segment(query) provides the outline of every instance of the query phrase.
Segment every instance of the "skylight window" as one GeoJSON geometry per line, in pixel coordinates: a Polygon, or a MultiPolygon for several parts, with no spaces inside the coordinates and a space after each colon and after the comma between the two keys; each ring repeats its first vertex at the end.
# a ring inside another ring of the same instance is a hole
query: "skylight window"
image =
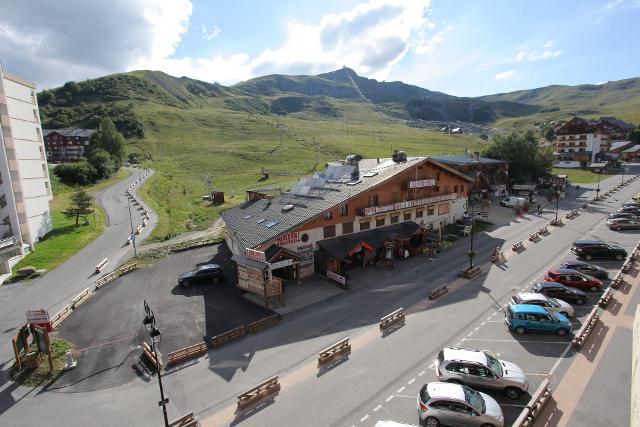
{"type": "Polygon", "coordinates": [[[266,227],[271,228],[279,223],[279,221],[277,220],[271,220],[265,224],[266,227]]]}
{"type": "Polygon", "coordinates": [[[251,214],[247,215],[243,218],[246,220],[254,216],[251,214]]]}
{"type": "Polygon", "coordinates": [[[260,224],[266,221],[266,218],[261,218],[257,220],[256,219],[256,223],[260,224]]]}

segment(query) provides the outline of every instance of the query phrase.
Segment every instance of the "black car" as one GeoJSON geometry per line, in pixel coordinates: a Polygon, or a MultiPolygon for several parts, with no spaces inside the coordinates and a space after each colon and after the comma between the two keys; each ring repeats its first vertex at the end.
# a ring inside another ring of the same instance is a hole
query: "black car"
{"type": "Polygon", "coordinates": [[[603,268],[580,260],[567,260],[560,264],[559,268],[564,269],[569,269],[576,270],[580,272],[602,280],[608,279],[609,275],[607,271],[603,268]]]}
{"type": "Polygon", "coordinates": [[[178,278],[179,284],[186,287],[199,282],[210,282],[217,283],[224,278],[224,272],[221,266],[216,264],[199,264],[192,271],[183,273],[178,278]]]}
{"type": "Polygon", "coordinates": [[[545,281],[536,283],[532,287],[532,292],[539,293],[571,303],[578,305],[581,305],[588,301],[588,297],[586,293],[577,289],[568,287],[560,283],[554,282],[545,281]]]}
{"type": "Polygon", "coordinates": [[[624,206],[622,207],[617,209],[616,212],[617,213],[631,213],[635,215],[640,215],[640,207],[630,206],[624,206]]]}
{"type": "Polygon", "coordinates": [[[613,244],[608,244],[599,240],[578,240],[574,242],[571,250],[578,258],[582,258],[588,260],[595,258],[612,258],[616,260],[622,260],[627,256],[627,252],[625,249],[613,244]]]}
{"type": "Polygon", "coordinates": [[[628,212],[615,212],[607,216],[610,219],[615,219],[620,218],[633,219],[635,220],[639,218],[636,214],[628,212]]]}

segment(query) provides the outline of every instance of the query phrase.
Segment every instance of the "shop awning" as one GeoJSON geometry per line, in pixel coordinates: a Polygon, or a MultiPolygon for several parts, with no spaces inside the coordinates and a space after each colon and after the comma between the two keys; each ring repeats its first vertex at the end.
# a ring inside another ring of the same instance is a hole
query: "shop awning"
{"type": "Polygon", "coordinates": [[[234,255],[230,258],[239,264],[240,264],[259,270],[263,270],[266,268],[266,264],[258,261],[253,260],[248,258],[243,255],[234,255]]]}

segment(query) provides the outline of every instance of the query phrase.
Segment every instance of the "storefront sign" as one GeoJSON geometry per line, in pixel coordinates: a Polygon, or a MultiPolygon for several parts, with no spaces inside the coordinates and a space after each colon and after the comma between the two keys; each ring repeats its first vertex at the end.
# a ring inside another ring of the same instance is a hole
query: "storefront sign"
{"type": "Polygon", "coordinates": [[[35,310],[26,310],[26,318],[28,323],[47,323],[50,321],[48,311],[45,309],[39,309],[35,310]]]}
{"type": "Polygon", "coordinates": [[[272,280],[266,285],[267,295],[265,295],[269,297],[282,294],[282,281],[277,278],[272,280]]]}
{"type": "Polygon", "coordinates": [[[300,258],[300,267],[303,267],[313,265],[313,245],[304,245],[306,246],[301,246],[297,248],[297,253],[300,258]]]}
{"type": "Polygon", "coordinates": [[[434,179],[424,179],[426,180],[409,181],[409,188],[414,188],[431,187],[436,185],[436,180],[434,179]]]}
{"type": "Polygon", "coordinates": [[[516,184],[512,186],[513,190],[523,190],[534,191],[535,189],[535,185],[522,185],[516,184]]]}
{"type": "Polygon", "coordinates": [[[288,245],[300,242],[300,239],[299,232],[290,232],[286,234],[281,236],[276,239],[276,243],[277,245],[282,246],[288,245]]]}
{"type": "Polygon", "coordinates": [[[259,295],[264,296],[264,275],[263,271],[256,270],[250,267],[238,263],[238,287],[240,288],[259,295]]]}
{"type": "Polygon", "coordinates": [[[292,265],[292,259],[287,259],[273,263],[270,264],[270,269],[273,270],[274,270],[292,265]]]}
{"type": "Polygon", "coordinates": [[[438,215],[442,215],[450,213],[449,212],[449,204],[447,203],[443,204],[438,205],[438,215]]]}
{"type": "Polygon", "coordinates": [[[327,271],[327,278],[328,278],[337,282],[343,285],[347,284],[346,283],[346,278],[340,275],[335,273],[328,270],[327,271]]]}
{"type": "Polygon", "coordinates": [[[457,197],[457,193],[451,193],[442,195],[419,199],[405,201],[383,206],[368,207],[363,210],[364,216],[367,216],[414,207],[436,202],[451,200],[455,199],[457,197]]]}
{"type": "Polygon", "coordinates": [[[245,251],[245,255],[246,257],[255,261],[262,262],[266,262],[266,258],[264,252],[248,248],[246,248],[245,251]]]}

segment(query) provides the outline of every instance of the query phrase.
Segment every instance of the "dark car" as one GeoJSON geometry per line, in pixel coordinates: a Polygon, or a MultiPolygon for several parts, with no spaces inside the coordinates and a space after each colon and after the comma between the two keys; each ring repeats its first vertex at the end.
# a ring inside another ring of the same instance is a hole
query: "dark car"
{"type": "Polygon", "coordinates": [[[559,267],[565,269],[571,269],[576,270],[582,273],[595,277],[599,279],[604,280],[608,279],[609,275],[607,271],[603,268],[580,260],[568,260],[561,263],[559,267]]]}
{"type": "Polygon", "coordinates": [[[609,215],[608,214],[608,219],[614,219],[621,218],[632,219],[636,220],[640,218],[636,214],[628,212],[615,212],[609,215]]]}
{"type": "Polygon", "coordinates": [[[177,278],[180,285],[187,287],[187,286],[201,282],[209,282],[218,283],[219,281],[224,279],[224,272],[221,266],[216,264],[199,264],[192,271],[183,273],[177,278]]]}
{"type": "Polygon", "coordinates": [[[632,213],[637,215],[640,214],[640,207],[630,206],[624,206],[622,207],[617,209],[616,212],[617,213],[632,213]]]}
{"type": "Polygon", "coordinates": [[[557,269],[553,268],[548,270],[547,274],[545,276],[543,280],[561,283],[567,286],[573,287],[594,292],[600,291],[604,284],[598,279],[581,273],[575,270],[569,269],[557,269]]]}
{"type": "Polygon", "coordinates": [[[581,305],[587,302],[588,298],[587,294],[580,290],[568,287],[558,282],[553,282],[546,281],[535,283],[532,287],[532,292],[540,293],[549,296],[577,305],[581,305]]]}
{"type": "Polygon", "coordinates": [[[606,243],[600,240],[576,240],[572,246],[571,251],[580,258],[588,260],[595,258],[612,258],[616,260],[623,260],[627,255],[627,251],[624,249],[616,245],[606,243]]]}

